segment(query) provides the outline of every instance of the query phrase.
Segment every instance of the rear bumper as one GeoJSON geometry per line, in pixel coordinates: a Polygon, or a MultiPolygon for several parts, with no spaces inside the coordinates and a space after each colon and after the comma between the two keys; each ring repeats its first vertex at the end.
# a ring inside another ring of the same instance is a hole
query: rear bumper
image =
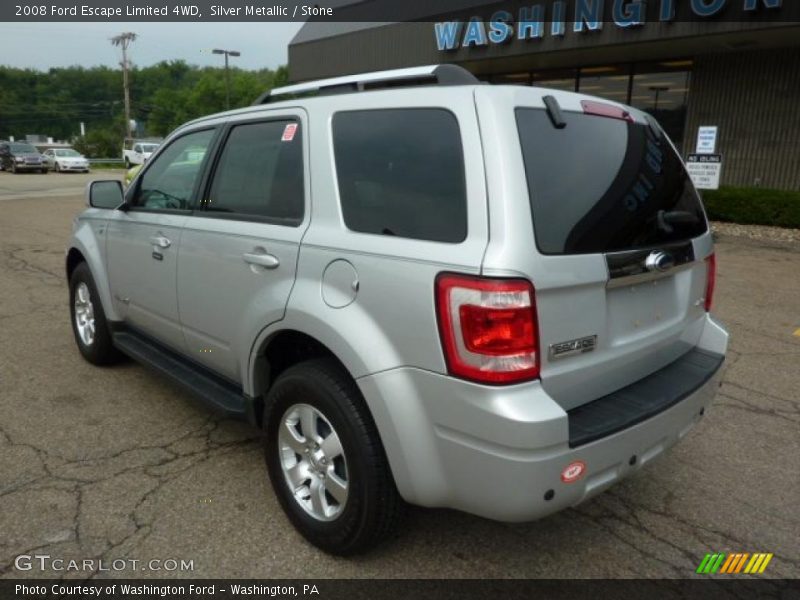
{"type": "Polygon", "coordinates": [[[506,387],[483,386],[412,368],[395,369],[360,379],[359,384],[375,418],[400,492],[407,501],[429,507],[448,507],[503,521],[530,521],[578,504],[646,465],[684,437],[710,405],[717,390],[728,337],[725,330],[708,317],[698,348],[706,355],[718,357],[711,371],[689,392],[622,428],[590,441],[570,445],[570,415],[546,394],[538,382],[506,387]],[[586,464],[584,476],[572,483],[562,483],[561,472],[575,460],[586,464]]]}

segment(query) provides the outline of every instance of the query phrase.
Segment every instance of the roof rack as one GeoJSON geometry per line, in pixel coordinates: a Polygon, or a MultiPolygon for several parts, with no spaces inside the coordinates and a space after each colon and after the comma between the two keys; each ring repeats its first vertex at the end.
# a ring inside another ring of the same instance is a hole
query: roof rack
{"type": "Polygon", "coordinates": [[[460,66],[449,64],[441,64],[352,75],[313,81],[273,89],[259,96],[253,105],[266,104],[278,96],[316,92],[321,95],[347,93],[384,88],[431,84],[440,85],[476,85],[481,83],[472,73],[460,66]]]}

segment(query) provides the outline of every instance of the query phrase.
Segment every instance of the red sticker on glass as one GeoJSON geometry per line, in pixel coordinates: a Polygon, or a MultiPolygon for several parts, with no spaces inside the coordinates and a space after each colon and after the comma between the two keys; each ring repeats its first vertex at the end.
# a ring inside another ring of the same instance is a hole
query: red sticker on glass
{"type": "Polygon", "coordinates": [[[285,142],[292,141],[295,135],[298,126],[297,123],[290,123],[286,125],[282,135],[281,141],[285,142]]]}

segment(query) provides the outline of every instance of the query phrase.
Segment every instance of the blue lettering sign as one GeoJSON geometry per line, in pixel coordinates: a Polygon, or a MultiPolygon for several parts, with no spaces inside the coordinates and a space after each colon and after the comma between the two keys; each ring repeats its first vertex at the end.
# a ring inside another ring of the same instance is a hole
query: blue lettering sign
{"type": "Polygon", "coordinates": [[[603,21],[603,0],[576,0],[575,17],[573,28],[574,32],[583,32],[585,29],[591,31],[598,31],[602,29],[603,21]]]}
{"type": "Polygon", "coordinates": [[[670,21],[674,20],[675,16],[675,4],[674,0],[662,0],[661,3],[659,15],[659,21],[670,21]]]}
{"type": "Polygon", "coordinates": [[[625,28],[644,24],[644,8],[642,0],[633,0],[629,2],[625,0],[615,0],[612,8],[613,19],[617,26],[625,28]]]}
{"type": "Polygon", "coordinates": [[[507,23],[512,20],[512,15],[507,11],[497,11],[492,17],[490,24],[490,31],[488,35],[491,42],[495,44],[501,44],[506,42],[513,38],[514,31],[512,26],[507,23]]]}
{"type": "Polygon", "coordinates": [[[438,51],[451,50],[458,49],[458,42],[461,26],[461,22],[441,22],[435,23],[435,33],[438,51]]]}
{"type": "Polygon", "coordinates": [[[544,34],[543,9],[542,5],[534,5],[530,7],[524,6],[520,8],[517,26],[517,39],[523,40],[530,39],[542,38],[544,34]]]}
{"type": "MultiPolygon", "coordinates": [[[[759,5],[759,0],[745,0],[744,9],[746,11],[754,11],[758,9],[759,5]]],[[[782,8],[782,0],[761,0],[761,3],[766,6],[766,8],[782,8]]]]}
{"type": "Polygon", "coordinates": [[[553,4],[552,12],[551,35],[556,36],[564,36],[566,28],[566,20],[565,22],[566,8],[565,3],[561,0],[556,0],[553,4]]]}
{"type": "Polygon", "coordinates": [[[727,0],[691,0],[691,6],[694,13],[702,17],[708,17],[713,15],[720,11],[724,6],[727,0]]]}
{"type": "Polygon", "coordinates": [[[478,17],[473,17],[467,25],[462,44],[462,47],[479,46],[483,46],[487,45],[487,37],[483,21],[478,17]]]}
{"type": "MultiPolygon", "coordinates": [[[[512,13],[506,10],[497,10],[486,23],[482,17],[474,16],[468,21],[447,21],[434,23],[436,44],[439,51],[449,51],[465,48],[504,44],[514,39],[522,40],[541,39],[549,32],[550,36],[562,37],[566,34],[568,6],[573,6],[565,0],[553,0],[551,13],[547,15],[546,5],[542,2],[520,7],[516,24],[512,13]]],[[[575,11],[572,31],[579,33],[602,30],[605,16],[606,0],[574,0],[575,11]]],[[[620,28],[628,28],[645,25],[647,0],[612,0],[611,10],[613,23],[620,28]]],[[[726,0],[687,0],[691,11],[699,17],[712,17],[722,11],[729,2],[726,0]]],[[[741,0],[745,12],[754,16],[757,11],[783,8],[783,0],[741,0]]],[[[675,21],[677,0],[659,0],[658,17],[661,22],[675,21]]]]}

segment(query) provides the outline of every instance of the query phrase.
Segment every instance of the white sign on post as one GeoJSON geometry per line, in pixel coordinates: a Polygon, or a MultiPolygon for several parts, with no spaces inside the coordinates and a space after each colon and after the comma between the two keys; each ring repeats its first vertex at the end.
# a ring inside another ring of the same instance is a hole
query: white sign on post
{"type": "Polygon", "coordinates": [[[716,150],[718,127],[716,126],[700,126],[698,130],[696,149],[696,154],[714,154],[716,150]]]}
{"type": "Polygon", "coordinates": [[[719,188],[722,163],[722,156],[717,154],[690,154],[687,158],[686,165],[687,171],[694,184],[697,189],[706,189],[715,190],[719,188]]]}

